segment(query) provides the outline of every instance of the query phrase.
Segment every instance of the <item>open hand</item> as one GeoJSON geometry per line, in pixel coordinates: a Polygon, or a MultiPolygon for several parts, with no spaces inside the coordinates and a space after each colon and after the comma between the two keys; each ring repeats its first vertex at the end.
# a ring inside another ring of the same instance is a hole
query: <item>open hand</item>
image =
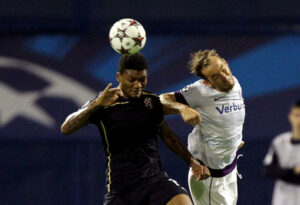
{"type": "Polygon", "coordinates": [[[101,94],[101,95],[97,97],[94,101],[94,105],[97,106],[108,106],[114,104],[118,98],[118,96],[120,93],[120,89],[118,88],[111,88],[112,84],[113,83],[109,83],[108,85],[101,94]]]}

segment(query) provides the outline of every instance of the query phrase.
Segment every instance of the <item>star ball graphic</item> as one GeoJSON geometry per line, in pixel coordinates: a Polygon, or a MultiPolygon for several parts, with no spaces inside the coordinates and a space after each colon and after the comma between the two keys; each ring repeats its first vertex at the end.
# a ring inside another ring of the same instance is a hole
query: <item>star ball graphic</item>
{"type": "Polygon", "coordinates": [[[41,89],[21,91],[6,83],[0,81],[0,94],[1,98],[0,109],[0,129],[11,123],[16,118],[20,116],[24,117],[49,128],[53,128],[56,124],[55,119],[49,115],[47,111],[38,106],[37,100],[43,97],[59,97],[68,98],[75,102],[79,108],[88,99],[90,99],[97,94],[96,92],[67,76],[65,76],[46,67],[18,59],[0,56],[0,69],[8,69],[23,70],[48,82],[49,85],[41,89]],[[80,92],[80,95],[76,94],[80,92]]]}

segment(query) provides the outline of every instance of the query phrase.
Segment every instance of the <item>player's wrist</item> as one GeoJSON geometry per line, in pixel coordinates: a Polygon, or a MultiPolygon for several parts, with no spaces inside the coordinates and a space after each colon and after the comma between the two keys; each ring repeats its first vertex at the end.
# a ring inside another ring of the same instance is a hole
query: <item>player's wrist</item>
{"type": "Polygon", "coordinates": [[[181,114],[189,110],[190,108],[186,105],[181,105],[179,109],[180,114],[181,114]]]}
{"type": "Polygon", "coordinates": [[[190,157],[188,164],[191,168],[192,167],[195,165],[199,165],[200,164],[197,159],[193,158],[195,157],[190,157]]]}
{"type": "Polygon", "coordinates": [[[92,112],[101,107],[103,107],[101,103],[100,103],[95,100],[88,106],[87,110],[88,108],[88,111],[92,112]]]}

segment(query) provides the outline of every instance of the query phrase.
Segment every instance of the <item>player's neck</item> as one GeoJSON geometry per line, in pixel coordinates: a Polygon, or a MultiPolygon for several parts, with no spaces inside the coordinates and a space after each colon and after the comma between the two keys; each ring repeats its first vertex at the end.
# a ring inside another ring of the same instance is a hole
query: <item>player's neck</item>
{"type": "Polygon", "coordinates": [[[228,93],[228,92],[232,91],[232,87],[229,91],[223,91],[218,88],[213,88],[219,92],[224,93],[228,93]]]}
{"type": "Polygon", "coordinates": [[[300,129],[294,129],[292,133],[293,133],[292,139],[293,138],[295,140],[299,140],[300,142],[300,129]]]}
{"type": "Polygon", "coordinates": [[[130,97],[125,94],[125,93],[121,91],[120,96],[125,99],[128,100],[130,97]]]}
{"type": "Polygon", "coordinates": [[[123,91],[121,89],[120,96],[126,100],[134,100],[139,98],[140,97],[135,98],[128,95],[123,91]]]}

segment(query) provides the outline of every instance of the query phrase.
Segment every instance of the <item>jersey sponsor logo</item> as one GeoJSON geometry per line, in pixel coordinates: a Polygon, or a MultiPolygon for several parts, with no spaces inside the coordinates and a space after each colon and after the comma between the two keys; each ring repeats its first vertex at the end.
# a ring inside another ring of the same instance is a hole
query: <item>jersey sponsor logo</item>
{"type": "Polygon", "coordinates": [[[149,109],[153,109],[153,102],[151,98],[148,97],[144,99],[144,103],[145,107],[147,107],[149,109]]]}
{"type": "Polygon", "coordinates": [[[217,108],[216,106],[216,110],[221,114],[234,112],[244,109],[245,107],[244,103],[237,104],[233,103],[231,104],[233,105],[222,105],[222,107],[218,106],[217,108]]]}

